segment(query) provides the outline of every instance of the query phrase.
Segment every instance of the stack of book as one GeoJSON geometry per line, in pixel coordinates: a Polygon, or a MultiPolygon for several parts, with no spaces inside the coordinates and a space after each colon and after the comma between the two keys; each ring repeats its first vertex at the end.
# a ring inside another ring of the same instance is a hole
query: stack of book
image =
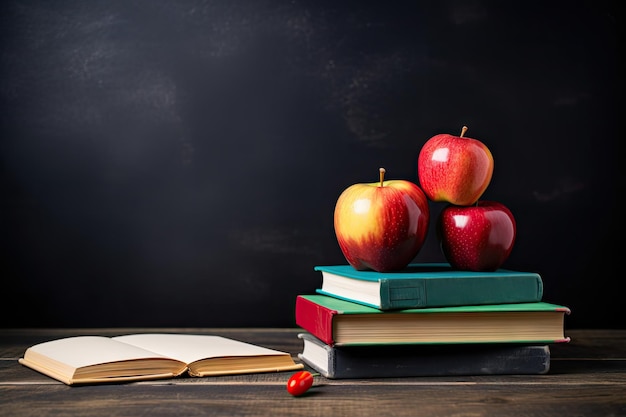
{"type": "Polygon", "coordinates": [[[550,344],[568,342],[569,338],[564,335],[565,316],[571,312],[568,307],[543,301],[543,283],[540,274],[502,269],[492,272],[457,271],[445,263],[430,264],[412,264],[400,272],[357,271],[351,265],[320,266],[314,268],[322,273],[322,284],[315,294],[296,296],[295,323],[305,331],[297,336],[303,340],[303,350],[298,355],[301,361],[324,376],[332,379],[422,376],[546,374],[550,366],[550,344]]]}

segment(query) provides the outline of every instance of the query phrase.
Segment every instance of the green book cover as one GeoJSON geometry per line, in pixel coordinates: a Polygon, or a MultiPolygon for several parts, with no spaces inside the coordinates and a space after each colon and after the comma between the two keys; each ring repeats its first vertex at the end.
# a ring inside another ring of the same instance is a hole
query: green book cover
{"type": "Polygon", "coordinates": [[[337,314],[351,315],[356,314],[423,314],[434,313],[438,314],[447,313],[477,313],[500,312],[531,311],[542,312],[563,311],[569,313],[569,308],[564,306],[543,301],[538,302],[526,303],[497,304],[479,305],[468,305],[425,308],[402,309],[391,312],[385,312],[375,308],[344,300],[319,294],[299,296],[310,300],[321,306],[333,311],[337,314]]]}
{"type": "Polygon", "coordinates": [[[317,293],[358,303],[383,310],[469,305],[524,303],[541,301],[543,294],[543,282],[539,273],[501,269],[491,272],[480,272],[455,270],[448,263],[422,263],[409,265],[403,271],[393,272],[359,271],[348,265],[315,266],[314,270],[322,272],[322,284],[317,293]]]}

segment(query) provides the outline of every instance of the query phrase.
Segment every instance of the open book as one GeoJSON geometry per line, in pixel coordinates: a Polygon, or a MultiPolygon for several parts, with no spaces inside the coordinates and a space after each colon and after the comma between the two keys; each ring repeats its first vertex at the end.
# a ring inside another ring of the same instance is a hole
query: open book
{"type": "Polygon", "coordinates": [[[289,353],[279,351],[219,336],[207,335],[172,334],[132,334],[112,338],[100,336],[80,336],[60,339],[42,343],[29,347],[18,362],[68,385],[80,384],[172,378],[186,373],[193,377],[283,371],[302,369],[303,365],[295,362],[289,353]]]}

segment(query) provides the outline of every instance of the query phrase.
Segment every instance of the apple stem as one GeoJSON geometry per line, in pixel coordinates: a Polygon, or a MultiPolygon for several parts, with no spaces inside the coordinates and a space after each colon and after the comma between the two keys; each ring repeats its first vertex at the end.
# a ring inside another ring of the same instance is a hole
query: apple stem
{"type": "Polygon", "coordinates": [[[468,127],[467,126],[463,126],[461,132],[460,137],[463,137],[466,132],[468,129],[468,127]]]}
{"type": "Polygon", "coordinates": [[[384,177],[386,171],[383,167],[379,168],[380,186],[381,187],[383,187],[384,177]]]}

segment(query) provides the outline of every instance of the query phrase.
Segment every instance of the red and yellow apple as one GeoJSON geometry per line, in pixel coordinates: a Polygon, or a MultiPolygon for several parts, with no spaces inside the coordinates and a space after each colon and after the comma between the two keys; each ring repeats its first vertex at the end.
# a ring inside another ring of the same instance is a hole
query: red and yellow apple
{"type": "Polygon", "coordinates": [[[408,180],[384,180],[385,168],[379,168],[379,182],[354,184],[345,189],[338,198],[334,212],[334,228],[339,245],[348,263],[358,270],[372,270],[380,272],[396,271],[404,268],[413,260],[423,246],[428,231],[430,215],[428,201],[424,193],[418,185],[408,180]]]}
{"type": "Polygon", "coordinates": [[[435,135],[425,142],[418,156],[418,177],[421,188],[430,200],[436,202],[446,202],[462,206],[472,205],[479,199],[487,188],[492,178],[494,163],[492,153],[484,143],[476,139],[464,137],[468,127],[464,126],[459,136],[444,134],[435,135]]]}
{"type": "Polygon", "coordinates": [[[511,210],[501,203],[494,201],[481,201],[471,206],[457,206],[449,204],[443,208],[439,215],[436,226],[436,231],[443,253],[450,265],[457,269],[475,271],[495,271],[507,260],[514,246],[516,235],[516,222],[511,210]]]}

